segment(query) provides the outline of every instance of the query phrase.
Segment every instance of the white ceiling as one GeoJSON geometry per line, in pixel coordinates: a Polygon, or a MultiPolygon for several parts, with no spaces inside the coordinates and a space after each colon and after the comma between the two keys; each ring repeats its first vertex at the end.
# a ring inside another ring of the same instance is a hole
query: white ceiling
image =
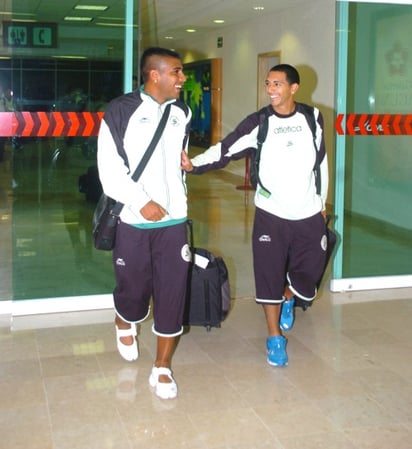
{"type": "MultiPolygon", "coordinates": [[[[157,16],[157,34],[161,45],[165,36],[170,36],[177,40],[185,34],[187,28],[195,28],[197,33],[206,33],[218,27],[230,26],[254,18],[260,14],[272,13],[299,4],[305,4],[308,0],[154,0],[142,0],[142,30],[148,29],[149,23],[154,24],[153,18],[157,16]],[[224,19],[225,23],[221,25],[213,24],[213,19],[224,19]],[[264,6],[264,11],[255,11],[252,6],[264,6]]],[[[72,25],[78,27],[96,27],[99,22],[121,22],[124,17],[125,0],[0,0],[0,16],[0,20],[12,20],[32,19],[43,22],[51,22],[68,25],[63,19],[68,15],[90,15],[89,11],[76,11],[72,8],[78,4],[99,5],[109,5],[108,11],[92,13],[93,22],[72,25]],[[13,16],[1,12],[12,12],[13,16]]],[[[153,25],[150,26],[153,32],[153,25]]]]}

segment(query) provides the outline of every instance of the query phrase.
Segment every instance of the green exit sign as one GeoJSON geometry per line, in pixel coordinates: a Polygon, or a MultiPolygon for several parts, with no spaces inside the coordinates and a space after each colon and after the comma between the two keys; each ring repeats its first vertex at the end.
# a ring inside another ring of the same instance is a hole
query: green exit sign
{"type": "Polygon", "coordinates": [[[3,46],[8,47],[35,48],[53,48],[57,47],[57,24],[53,23],[40,23],[36,22],[32,23],[13,21],[3,21],[3,46]]]}

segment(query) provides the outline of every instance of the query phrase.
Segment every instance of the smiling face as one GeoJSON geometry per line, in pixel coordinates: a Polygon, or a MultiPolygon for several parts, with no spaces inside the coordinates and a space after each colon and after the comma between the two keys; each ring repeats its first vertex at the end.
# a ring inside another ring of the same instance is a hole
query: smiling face
{"type": "Polygon", "coordinates": [[[183,85],[186,80],[186,76],[184,74],[181,60],[173,57],[156,57],[155,66],[157,67],[151,70],[149,77],[145,86],[145,90],[161,104],[170,99],[175,99],[179,98],[183,85]]]}
{"type": "Polygon", "coordinates": [[[295,107],[293,96],[296,92],[299,86],[299,83],[289,83],[286,73],[281,71],[270,71],[267,76],[265,82],[267,94],[269,95],[271,105],[276,112],[285,115],[292,113],[295,107]]]}

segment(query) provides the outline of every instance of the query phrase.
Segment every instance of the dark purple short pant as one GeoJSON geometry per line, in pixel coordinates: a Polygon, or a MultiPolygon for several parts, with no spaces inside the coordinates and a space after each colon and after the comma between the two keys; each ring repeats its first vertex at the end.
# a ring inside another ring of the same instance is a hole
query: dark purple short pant
{"type": "Polygon", "coordinates": [[[113,252],[113,261],[116,280],[116,286],[113,293],[116,313],[125,321],[136,323],[143,321],[148,315],[150,311],[150,299],[153,298],[153,317],[154,321],[153,330],[157,335],[166,336],[178,335],[184,330],[182,326],[190,255],[187,243],[187,230],[185,222],[171,226],[151,229],[140,229],[124,223],[120,222],[117,228],[116,241],[116,246],[113,252]]]}
{"type": "Polygon", "coordinates": [[[278,304],[282,302],[285,285],[289,285],[295,295],[310,302],[315,298],[317,291],[317,284],[323,273],[326,257],[326,227],[324,218],[320,213],[301,220],[284,220],[258,208],[256,208],[253,232],[253,255],[256,290],[256,302],[263,304],[278,304]]]}

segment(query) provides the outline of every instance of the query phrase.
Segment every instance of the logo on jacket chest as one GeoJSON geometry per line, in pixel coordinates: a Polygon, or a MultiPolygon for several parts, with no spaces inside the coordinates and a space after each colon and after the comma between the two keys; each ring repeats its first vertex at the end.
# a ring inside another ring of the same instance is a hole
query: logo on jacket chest
{"type": "Polygon", "coordinates": [[[174,115],[172,115],[169,120],[169,122],[172,126],[176,127],[180,125],[180,121],[178,117],[174,115]]]}
{"type": "MultiPolygon", "coordinates": [[[[174,115],[169,118],[169,122],[171,126],[178,127],[180,124],[180,119],[176,116],[174,115]]],[[[139,119],[140,124],[146,124],[151,123],[151,119],[148,117],[143,117],[139,119]]]]}

